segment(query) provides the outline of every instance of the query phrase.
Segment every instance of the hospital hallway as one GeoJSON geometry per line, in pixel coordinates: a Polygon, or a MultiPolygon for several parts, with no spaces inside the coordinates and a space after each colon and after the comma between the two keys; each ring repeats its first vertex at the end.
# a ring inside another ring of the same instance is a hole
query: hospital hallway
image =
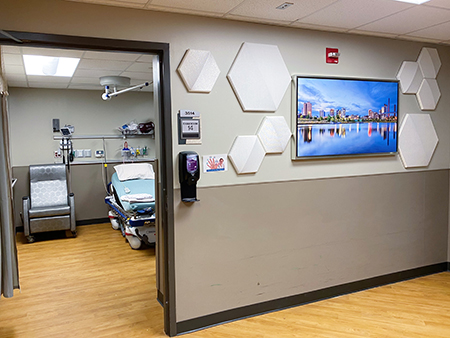
{"type": "MultiPolygon", "coordinates": [[[[78,238],[66,238],[63,233],[50,239],[27,244],[23,233],[17,234],[20,277],[22,292],[16,291],[13,298],[0,300],[0,338],[81,337],[91,338],[104,337],[166,337],[163,332],[163,308],[156,300],[155,249],[151,248],[143,250],[132,250],[118,231],[114,231],[108,223],[94,225],[78,226],[78,238]]],[[[333,338],[346,337],[410,337],[450,337],[450,272],[445,272],[288,309],[221,325],[182,336],[188,338],[234,338],[323,337],[333,338]]]]}

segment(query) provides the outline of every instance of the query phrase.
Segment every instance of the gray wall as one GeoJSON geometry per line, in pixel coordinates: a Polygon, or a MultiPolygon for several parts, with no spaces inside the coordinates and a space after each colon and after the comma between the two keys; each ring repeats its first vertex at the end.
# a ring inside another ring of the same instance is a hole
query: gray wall
{"type": "MultiPolygon", "coordinates": [[[[155,119],[153,103],[153,93],[141,92],[131,92],[106,102],[101,99],[101,91],[52,89],[10,88],[9,104],[11,153],[14,177],[19,179],[14,189],[15,211],[15,220],[16,226],[20,226],[21,197],[29,195],[29,186],[28,165],[51,163],[62,160],[56,160],[53,155],[55,150],[59,149],[59,141],[53,140],[53,135],[61,135],[52,131],[52,118],[59,118],[61,125],[70,124],[75,126],[75,135],[120,135],[116,128],[132,120],[139,122],[155,119]]],[[[104,202],[105,190],[102,175],[102,167],[101,160],[94,157],[95,150],[104,148],[101,140],[75,140],[73,142],[74,149],[92,149],[92,158],[82,158],[76,159],[72,167],[72,189],[76,197],[76,217],[77,221],[105,218],[108,210],[104,202]],[[79,162],[99,161],[99,164],[85,165],[75,165],[79,162]]],[[[123,139],[106,140],[106,151],[108,160],[121,160],[120,150],[123,146],[123,139]]],[[[149,137],[128,139],[129,146],[149,146],[149,151],[147,158],[153,158],[155,154],[155,140],[149,137]]],[[[108,183],[112,170],[112,165],[108,177],[108,183]]]]}
{"type": "MultiPolygon", "coordinates": [[[[53,135],[60,136],[60,133],[52,133],[52,119],[59,118],[61,126],[67,124],[75,126],[75,135],[120,135],[118,127],[133,120],[141,122],[155,119],[153,103],[153,92],[131,92],[109,101],[102,101],[101,96],[102,91],[84,90],[50,89],[20,88],[10,88],[9,104],[11,153],[13,167],[54,162],[54,151],[59,148],[59,141],[53,140],[53,135]]],[[[92,149],[92,158],[81,158],[76,161],[95,161],[94,153],[96,149],[102,149],[103,145],[101,140],[73,140],[74,149],[92,149]]],[[[121,159],[120,150],[123,146],[123,140],[106,140],[107,154],[107,159],[121,159]]],[[[155,157],[155,141],[150,138],[136,138],[129,140],[129,145],[134,147],[147,145],[150,150],[149,157],[155,157]]]]}
{"type": "Polygon", "coordinates": [[[447,261],[448,207],[448,170],[415,173],[392,174],[347,178],[255,184],[243,186],[203,188],[198,191],[199,202],[189,206],[179,201],[179,190],[176,195],[177,311],[177,322],[213,313],[381,275],[447,261]]]}
{"type": "MultiPolygon", "coordinates": [[[[259,172],[253,175],[237,175],[232,168],[226,173],[202,175],[199,185],[199,202],[189,207],[179,202],[179,190],[175,191],[176,315],[178,321],[347,282],[445,261],[447,257],[449,190],[448,172],[450,161],[450,116],[447,111],[450,101],[450,78],[449,47],[423,43],[353,35],[312,31],[214,19],[52,0],[18,0],[4,4],[0,16],[2,29],[170,43],[173,121],[179,109],[194,109],[202,113],[203,145],[191,147],[177,145],[177,130],[173,122],[174,158],[179,151],[191,149],[202,155],[227,153],[237,135],[254,134],[266,113],[243,113],[225,76],[243,42],[278,45],[290,73],[380,78],[394,78],[403,60],[415,61],[423,45],[438,48],[443,63],[438,79],[442,94],[438,107],[431,115],[440,140],[429,167],[409,170],[404,169],[398,156],[382,158],[369,158],[292,162],[288,150],[280,155],[266,156],[259,172]],[[175,69],[188,48],[212,51],[222,72],[211,94],[192,94],[187,92],[175,69]],[[327,65],[324,61],[325,47],[338,47],[341,53],[340,65],[327,65]]],[[[401,118],[407,113],[421,113],[414,95],[400,95],[401,118]]],[[[274,115],[283,116],[289,122],[291,113],[289,90],[274,115]]]]}

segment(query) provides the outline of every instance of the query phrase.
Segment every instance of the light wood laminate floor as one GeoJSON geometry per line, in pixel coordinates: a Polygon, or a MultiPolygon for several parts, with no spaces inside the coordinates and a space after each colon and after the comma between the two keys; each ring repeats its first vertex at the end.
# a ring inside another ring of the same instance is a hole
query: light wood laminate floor
{"type": "MultiPolygon", "coordinates": [[[[78,237],[74,239],[62,237],[26,245],[22,234],[18,234],[19,267],[22,292],[16,291],[13,298],[0,300],[0,338],[79,337],[165,337],[163,330],[163,309],[156,300],[154,249],[132,251],[118,231],[113,231],[108,223],[78,227],[78,237]]],[[[185,335],[186,338],[327,337],[331,338],[348,337],[422,337],[450,337],[450,273],[445,272],[289,309],[225,324],[185,335]]]]}

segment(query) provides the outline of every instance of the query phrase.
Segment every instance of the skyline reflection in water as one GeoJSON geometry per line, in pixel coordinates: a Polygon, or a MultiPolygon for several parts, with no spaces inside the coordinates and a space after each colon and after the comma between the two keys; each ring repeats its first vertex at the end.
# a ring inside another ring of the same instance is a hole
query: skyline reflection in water
{"type": "Polygon", "coordinates": [[[369,123],[325,124],[319,124],[299,125],[297,129],[297,157],[312,156],[346,155],[359,154],[389,153],[397,151],[397,123],[367,122],[369,123]]]}

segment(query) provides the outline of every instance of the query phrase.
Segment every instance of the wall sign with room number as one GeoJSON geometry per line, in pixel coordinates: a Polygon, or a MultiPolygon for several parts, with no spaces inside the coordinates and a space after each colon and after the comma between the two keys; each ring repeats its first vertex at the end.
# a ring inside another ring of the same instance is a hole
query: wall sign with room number
{"type": "Polygon", "coordinates": [[[200,113],[192,110],[179,110],[179,114],[178,118],[179,122],[178,124],[179,134],[179,144],[201,144],[201,136],[200,113]]]}
{"type": "Polygon", "coordinates": [[[181,136],[183,139],[196,138],[198,139],[200,136],[200,122],[199,120],[189,119],[182,119],[181,122],[182,129],[181,134],[182,132],[181,136]]]}

